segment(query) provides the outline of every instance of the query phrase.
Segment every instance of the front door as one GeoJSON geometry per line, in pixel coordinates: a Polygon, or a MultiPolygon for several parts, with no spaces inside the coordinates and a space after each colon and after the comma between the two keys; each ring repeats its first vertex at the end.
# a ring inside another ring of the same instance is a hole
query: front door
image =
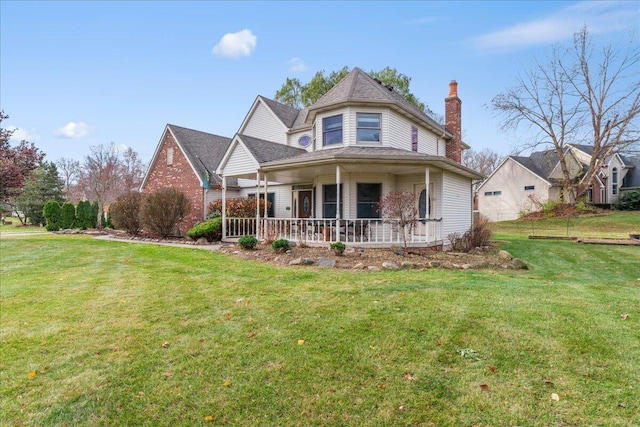
{"type": "Polygon", "coordinates": [[[429,232],[430,223],[424,220],[426,219],[433,218],[432,194],[433,190],[433,183],[430,183],[429,188],[429,195],[428,199],[427,196],[424,184],[414,184],[414,193],[418,196],[416,200],[418,215],[421,220],[417,224],[414,231],[418,236],[426,236],[429,232]]]}
{"type": "Polygon", "coordinates": [[[298,191],[298,210],[297,214],[298,218],[311,218],[313,210],[312,201],[312,190],[305,190],[303,191],[298,191]]]}

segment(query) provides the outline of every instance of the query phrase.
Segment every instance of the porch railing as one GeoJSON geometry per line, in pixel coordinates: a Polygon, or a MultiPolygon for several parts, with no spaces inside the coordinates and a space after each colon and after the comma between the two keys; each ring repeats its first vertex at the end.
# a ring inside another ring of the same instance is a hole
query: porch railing
{"type": "MultiPolygon", "coordinates": [[[[403,245],[403,230],[396,222],[377,219],[303,219],[281,218],[260,218],[260,236],[257,235],[255,218],[227,218],[226,239],[236,239],[246,235],[253,235],[259,238],[268,240],[285,239],[303,244],[318,244],[339,241],[360,246],[380,246],[403,245]]],[[[407,244],[414,246],[436,245],[442,243],[441,228],[441,219],[434,219],[422,218],[414,225],[407,228],[407,244]]]]}

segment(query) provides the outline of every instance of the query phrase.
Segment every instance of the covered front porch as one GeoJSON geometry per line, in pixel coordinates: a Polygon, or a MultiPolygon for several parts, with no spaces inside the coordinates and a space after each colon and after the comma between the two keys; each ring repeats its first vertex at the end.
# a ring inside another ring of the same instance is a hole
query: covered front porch
{"type": "Polygon", "coordinates": [[[280,160],[254,163],[253,167],[226,174],[224,169],[218,171],[223,178],[223,205],[226,206],[226,179],[230,177],[253,182],[252,187],[245,187],[244,196],[259,198],[255,218],[227,218],[223,208],[223,240],[230,241],[249,234],[266,241],[285,239],[302,244],[326,244],[339,241],[352,246],[386,247],[404,245],[421,247],[446,245],[446,237],[451,230],[465,232],[471,225],[471,198],[470,179],[478,177],[476,173],[446,158],[387,148],[347,147],[316,151],[280,160]],[[383,217],[378,208],[383,196],[397,190],[404,190],[415,195],[415,223],[402,228],[397,218],[383,217]],[[445,192],[460,191],[456,196],[456,213],[451,209],[455,204],[445,201],[445,192]],[[453,213],[448,223],[447,212],[453,213]]]}

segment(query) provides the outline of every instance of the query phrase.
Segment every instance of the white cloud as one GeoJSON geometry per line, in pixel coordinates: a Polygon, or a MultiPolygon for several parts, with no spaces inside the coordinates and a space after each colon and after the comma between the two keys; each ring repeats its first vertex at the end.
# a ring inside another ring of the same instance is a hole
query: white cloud
{"type": "Polygon", "coordinates": [[[295,57],[286,62],[289,68],[289,71],[296,72],[301,72],[307,70],[307,66],[302,59],[298,58],[299,57],[295,57]]]}
{"type": "Polygon", "coordinates": [[[62,127],[57,129],[55,133],[57,137],[72,139],[83,138],[91,134],[93,130],[87,123],[81,122],[70,122],[62,127]]]}
{"type": "Polygon", "coordinates": [[[574,33],[586,26],[589,32],[593,34],[634,29],[640,16],[640,10],[635,2],[588,2],[577,3],[549,16],[527,22],[519,23],[501,30],[474,38],[473,42],[476,47],[483,48],[501,48],[506,49],[541,44],[548,44],[572,38],[574,33]]]}
{"type": "Polygon", "coordinates": [[[234,58],[242,56],[249,56],[255,48],[257,43],[257,38],[249,29],[245,29],[235,33],[226,33],[213,48],[213,54],[223,57],[229,57],[234,58]]]}
{"type": "Polygon", "coordinates": [[[34,130],[30,131],[20,128],[13,126],[8,126],[6,130],[13,131],[10,140],[18,143],[23,140],[31,142],[37,142],[41,136],[34,130]]]}

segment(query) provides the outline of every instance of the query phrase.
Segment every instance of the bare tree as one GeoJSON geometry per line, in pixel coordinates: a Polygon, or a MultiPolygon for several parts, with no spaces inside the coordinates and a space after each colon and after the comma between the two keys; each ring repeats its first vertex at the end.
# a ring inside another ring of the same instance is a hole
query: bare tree
{"type": "Polygon", "coordinates": [[[467,167],[476,171],[486,176],[490,175],[500,164],[504,160],[504,156],[488,148],[485,148],[479,151],[476,151],[472,149],[464,150],[463,153],[462,164],[467,167]]]}
{"type": "Polygon", "coordinates": [[[137,152],[130,147],[128,147],[122,154],[122,158],[120,164],[120,168],[122,181],[119,190],[119,195],[127,193],[131,191],[137,191],[141,184],[144,177],[145,167],[137,152]]]}
{"type": "Polygon", "coordinates": [[[419,220],[418,209],[416,202],[417,198],[416,194],[407,190],[402,189],[387,193],[380,199],[379,206],[379,210],[384,221],[392,224],[398,227],[402,233],[404,248],[407,249],[407,236],[419,220]]]}
{"type": "Polygon", "coordinates": [[[72,200],[71,195],[73,191],[73,188],[77,183],[81,175],[80,162],[72,159],[62,157],[56,163],[60,176],[64,183],[64,195],[67,200],[72,200]]]}
{"type": "Polygon", "coordinates": [[[640,113],[640,80],[637,75],[640,62],[640,48],[637,43],[624,47],[608,45],[598,49],[594,47],[587,29],[583,29],[574,35],[573,45],[566,49],[554,48],[548,64],[542,64],[536,60],[535,65],[524,77],[519,77],[516,85],[492,99],[492,108],[504,118],[500,126],[504,130],[516,130],[522,123],[535,131],[534,139],[527,143],[527,148],[551,144],[557,153],[562,171],[562,198],[567,194],[573,196],[573,200],[585,193],[604,162],[612,154],[629,151],[637,147],[640,140],[637,120],[640,113]],[[592,155],[588,170],[577,173],[571,167],[565,154],[569,144],[582,144],[591,146],[592,155]]]}
{"type": "Polygon", "coordinates": [[[104,205],[114,200],[117,187],[120,180],[119,172],[120,156],[117,146],[112,142],[109,146],[99,145],[90,147],[91,154],[85,156],[85,161],[83,167],[83,175],[81,179],[81,183],[85,188],[87,194],[97,201],[98,205],[98,212],[96,220],[96,228],[102,228],[102,218],[104,205]]]}

